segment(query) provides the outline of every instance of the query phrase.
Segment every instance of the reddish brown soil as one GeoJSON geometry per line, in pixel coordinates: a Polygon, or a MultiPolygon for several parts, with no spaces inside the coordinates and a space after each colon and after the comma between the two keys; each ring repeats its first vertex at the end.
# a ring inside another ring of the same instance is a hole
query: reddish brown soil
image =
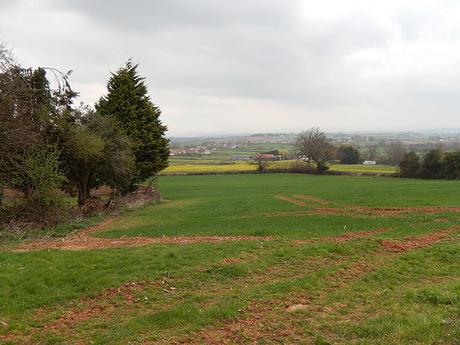
{"type": "MultiPolygon", "coordinates": [[[[27,336],[23,335],[12,334],[5,336],[0,336],[0,340],[13,340],[19,343],[30,343],[30,338],[35,334],[49,331],[55,334],[61,334],[70,335],[78,323],[90,319],[103,317],[108,315],[121,305],[128,306],[142,301],[135,295],[151,287],[157,287],[165,286],[166,281],[159,281],[155,282],[133,282],[127,283],[115,288],[107,288],[93,298],[82,299],[77,302],[71,304],[67,310],[63,311],[59,318],[50,322],[39,328],[34,328],[27,336]]],[[[38,316],[42,316],[50,312],[49,310],[39,309],[34,314],[38,316]]]]}
{"type": "Polygon", "coordinates": [[[132,247],[136,247],[151,244],[188,244],[202,242],[207,242],[244,241],[271,240],[273,237],[241,236],[214,236],[172,237],[132,237],[110,238],[100,238],[89,236],[92,234],[105,228],[111,224],[114,220],[110,219],[95,226],[84,229],[65,238],[56,240],[44,240],[22,244],[16,247],[15,251],[27,251],[47,249],[82,250],[89,250],[109,248],[132,247]]]}
{"type": "Polygon", "coordinates": [[[71,237],[85,237],[95,232],[100,231],[106,228],[112,224],[114,220],[115,219],[110,218],[93,226],[80,230],[71,237]]]}
{"type": "Polygon", "coordinates": [[[101,238],[91,237],[82,237],[70,238],[59,241],[45,242],[34,242],[18,246],[14,251],[27,251],[47,249],[80,250],[91,250],[109,248],[134,247],[143,246],[150,244],[189,244],[203,242],[216,243],[230,241],[255,241],[272,240],[272,237],[242,236],[204,236],[182,237],[161,237],[157,238],[145,237],[126,237],[111,239],[113,238],[101,238]]]}
{"type": "Polygon", "coordinates": [[[115,288],[108,288],[94,298],[90,299],[83,299],[79,301],[78,306],[67,310],[56,320],[44,326],[42,330],[61,330],[64,328],[71,327],[80,322],[88,319],[101,316],[111,310],[115,309],[117,302],[115,302],[116,298],[120,297],[123,304],[133,304],[141,301],[136,296],[136,294],[145,290],[146,288],[159,286],[159,282],[132,282],[130,283],[126,283],[119,287],[115,288]]]}
{"type": "Polygon", "coordinates": [[[450,221],[449,218],[437,218],[432,221],[438,222],[445,223],[450,221]]]}
{"type": "Polygon", "coordinates": [[[284,211],[267,212],[261,213],[256,213],[245,215],[229,217],[229,219],[246,219],[262,217],[297,217],[314,215],[316,214],[313,210],[309,209],[309,210],[284,211]]]}
{"type": "Polygon", "coordinates": [[[356,238],[369,236],[375,234],[376,234],[390,230],[386,228],[376,228],[378,229],[364,231],[350,232],[337,236],[323,237],[318,239],[308,240],[296,240],[292,242],[296,244],[314,243],[327,241],[338,242],[343,242],[351,240],[356,238]]]}
{"type": "Polygon", "coordinates": [[[277,194],[275,198],[300,206],[312,208],[316,214],[339,215],[357,216],[361,215],[380,216],[396,216],[413,213],[428,214],[435,214],[451,212],[460,212],[460,207],[442,206],[431,206],[409,207],[366,207],[360,206],[332,207],[319,207],[310,203],[306,203],[297,199],[307,200],[311,202],[325,205],[329,202],[314,197],[301,195],[294,195],[295,199],[281,194],[277,194]]]}
{"type": "MultiPolygon", "coordinates": [[[[308,338],[307,334],[302,333],[303,327],[302,320],[308,319],[314,324],[314,318],[320,314],[327,315],[347,306],[340,303],[328,306],[323,302],[330,294],[347,287],[365,274],[382,267],[390,256],[395,255],[404,250],[410,250],[429,245],[452,234],[453,232],[460,231],[460,226],[431,234],[409,238],[404,247],[400,247],[394,252],[382,251],[378,250],[368,257],[362,258],[348,266],[340,269],[333,273],[325,280],[328,286],[320,294],[313,296],[306,296],[301,292],[286,295],[284,300],[258,302],[245,308],[243,316],[226,320],[223,325],[206,328],[194,335],[193,339],[186,339],[182,344],[223,344],[246,343],[249,338],[255,343],[269,339],[283,340],[283,343],[295,344],[297,339],[305,343],[308,338]],[[296,316],[296,312],[303,312],[301,317],[296,316]]],[[[385,229],[377,229],[377,230],[355,233],[357,237],[362,234],[370,234],[385,231],[385,229]]],[[[386,244],[391,241],[381,241],[386,244]]]]}
{"type": "Polygon", "coordinates": [[[241,259],[239,258],[225,258],[223,261],[223,263],[231,264],[234,263],[240,263],[241,261],[241,259]]]}
{"type": "MultiPolygon", "coordinates": [[[[251,304],[242,312],[242,316],[226,320],[222,325],[206,328],[180,343],[185,344],[223,344],[244,343],[249,339],[258,340],[275,339],[283,339],[290,343],[297,343],[296,340],[305,341],[306,336],[302,331],[300,320],[305,318],[310,319],[310,314],[327,314],[335,311],[340,305],[327,306],[323,302],[329,294],[344,288],[363,275],[385,264],[386,258],[399,252],[410,250],[429,245],[449,236],[455,232],[460,231],[460,227],[457,227],[428,234],[409,238],[394,250],[395,245],[387,246],[391,241],[382,241],[382,245],[391,251],[378,251],[332,273],[326,280],[328,286],[319,295],[307,296],[301,292],[288,294],[282,300],[262,301],[251,304]],[[296,312],[303,312],[305,316],[299,318],[296,312]]],[[[72,305],[57,319],[40,328],[36,329],[32,334],[44,331],[50,331],[57,334],[72,334],[75,330],[75,325],[82,321],[94,318],[109,317],[120,304],[127,306],[139,302],[137,294],[150,287],[162,288],[166,292],[174,292],[173,288],[161,281],[153,282],[127,283],[117,288],[106,289],[95,297],[90,299],[83,299],[72,305]]],[[[331,240],[344,241],[346,235],[350,238],[378,233],[386,229],[381,228],[374,230],[351,233],[340,236],[327,238],[331,240]]],[[[0,340],[27,340],[16,335],[1,336],[0,340]]],[[[226,258],[224,262],[238,262],[237,258],[226,258]]],[[[48,312],[43,309],[42,313],[48,312]]],[[[86,231],[96,231],[92,229],[86,231]]]]}
{"type": "Polygon", "coordinates": [[[391,240],[382,240],[381,243],[382,246],[390,251],[395,252],[401,252],[414,249],[425,247],[438,242],[450,236],[454,233],[460,231],[460,227],[454,227],[448,229],[435,232],[418,236],[406,238],[405,240],[400,242],[396,242],[391,240]]]}
{"type": "Polygon", "coordinates": [[[182,340],[179,344],[210,344],[214,345],[235,344],[255,344],[264,343],[268,340],[272,340],[276,339],[277,343],[290,344],[295,344],[299,343],[306,338],[305,333],[299,331],[293,327],[286,327],[286,323],[295,320],[296,316],[286,313],[279,309],[279,301],[270,301],[263,303],[255,303],[249,306],[245,311],[244,316],[236,319],[228,320],[217,327],[210,327],[186,339],[182,340]],[[273,322],[281,316],[284,322],[273,322]],[[285,341],[289,338],[289,342],[285,341]]]}
{"type": "Polygon", "coordinates": [[[328,208],[316,207],[315,211],[321,214],[344,215],[360,215],[383,216],[397,216],[405,214],[415,213],[424,214],[437,214],[451,212],[460,212],[460,207],[451,207],[445,206],[431,207],[433,206],[425,207],[371,207],[349,206],[350,207],[338,208],[328,208]]]}
{"type": "Polygon", "coordinates": [[[308,310],[309,308],[310,307],[306,304],[295,304],[293,305],[289,305],[291,306],[286,307],[285,311],[289,313],[305,310],[308,310]]]}
{"type": "Polygon", "coordinates": [[[460,212],[460,207],[438,206],[422,206],[420,207],[384,207],[378,208],[380,207],[362,208],[358,207],[357,211],[369,212],[370,213],[375,213],[383,215],[390,214],[417,213],[425,213],[434,214],[450,212],[460,212]]]}
{"type": "Polygon", "coordinates": [[[275,339],[281,344],[315,343],[313,339],[307,343],[308,337],[301,325],[302,320],[309,317],[306,313],[299,318],[296,312],[311,313],[315,314],[332,312],[330,308],[324,306],[323,301],[328,294],[346,286],[364,274],[372,270],[373,266],[368,259],[364,258],[333,273],[326,281],[331,284],[324,292],[316,296],[306,296],[301,292],[286,294],[282,300],[260,301],[250,304],[241,316],[226,320],[222,325],[207,327],[192,337],[184,340],[179,344],[256,344],[264,342],[270,339],[275,339]]]}

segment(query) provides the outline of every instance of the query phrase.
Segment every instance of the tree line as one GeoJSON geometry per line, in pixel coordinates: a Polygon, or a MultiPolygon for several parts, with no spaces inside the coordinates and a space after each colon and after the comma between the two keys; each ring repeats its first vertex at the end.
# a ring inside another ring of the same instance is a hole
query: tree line
{"type": "Polygon", "coordinates": [[[404,156],[407,152],[403,144],[398,141],[388,143],[385,145],[369,145],[360,151],[358,148],[350,144],[342,144],[338,146],[334,145],[320,129],[315,127],[299,134],[295,143],[296,152],[295,154],[297,158],[305,161],[309,164],[314,163],[319,173],[328,169],[328,163],[335,161],[341,164],[360,164],[367,160],[378,162],[382,164],[398,165],[403,160],[404,156]]]}
{"type": "Polygon", "coordinates": [[[405,155],[403,160],[399,163],[400,172],[400,176],[405,177],[435,179],[460,179],[460,151],[443,152],[440,148],[428,151],[425,155],[419,155],[412,151],[406,154],[405,155]]]}
{"type": "Polygon", "coordinates": [[[64,73],[52,68],[22,68],[4,46],[0,44],[0,192],[6,188],[22,192],[24,197],[19,204],[12,205],[4,202],[0,193],[0,209],[13,217],[28,214],[46,218],[62,205],[63,193],[77,196],[79,206],[83,207],[91,196],[91,190],[103,185],[112,187],[114,197],[134,191],[145,181],[153,177],[168,165],[169,143],[165,135],[167,129],[160,119],[161,111],[150,99],[144,80],[137,71],[138,66],[129,61],[116,72],[111,74],[107,86],[107,93],[92,107],[74,104],[78,93],[73,90],[69,81],[70,73],[64,73]]]}
{"type": "MultiPolygon", "coordinates": [[[[404,177],[435,179],[460,179],[460,150],[444,152],[441,148],[429,150],[426,154],[418,154],[413,151],[407,152],[405,147],[399,142],[392,142],[386,148],[388,160],[399,167],[399,176],[404,177]]],[[[325,134],[318,128],[313,128],[309,130],[301,133],[298,137],[296,142],[297,154],[298,159],[306,161],[310,167],[313,162],[317,173],[325,172],[328,168],[328,163],[334,160],[338,160],[343,164],[354,164],[361,163],[360,152],[355,148],[350,145],[342,145],[337,148],[329,142],[325,134]]]]}

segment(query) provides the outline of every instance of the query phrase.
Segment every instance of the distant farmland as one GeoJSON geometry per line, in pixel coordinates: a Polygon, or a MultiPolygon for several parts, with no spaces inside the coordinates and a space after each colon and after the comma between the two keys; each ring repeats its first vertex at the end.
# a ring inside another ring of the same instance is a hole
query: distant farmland
{"type": "MultiPolygon", "coordinates": [[[[215,160],[205,160],[193,161],[181,160],[183,161],[176,160],[167,168],[160,173],[166,175],[194,173],[208,173],[231,172],[253,171],[257,170],[257,166],[247,161],[220,162],[215,160]]],[[[376,173],[391,174],[396,172],[396,167],[387,165],[370,165],[354,164],[350,165],[342,164],[333,164],[329,166],[331,171],[337,171],[359,173],[376,173]]],[[[287,168],[297,161],[293,160],[287,160],[285,161],[280,161],[270,162],[268,165],[268,170],[272,169],[287,168]]]]}

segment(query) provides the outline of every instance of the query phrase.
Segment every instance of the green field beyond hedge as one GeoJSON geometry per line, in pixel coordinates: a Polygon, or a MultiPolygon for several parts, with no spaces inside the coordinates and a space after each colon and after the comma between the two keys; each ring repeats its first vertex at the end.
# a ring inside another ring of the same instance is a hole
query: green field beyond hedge
{"type": "MultiPolygon", "coordinates": [[[[204,173],[223,173],[255,171],[257,170],[257,165],[253,163],[245,161],[235,161],[223,163],[215,160],[174,160],[168,168],[164,169],[161,174],[166,175],[204,173]]],[[[330,164],[330,171],[357,173],[393,174],[397,171],[396,167],[387,165],[374,165],[352,164],[330,164]]],[[[292,165],[299,164],[297,160],[288,160],[284,161],[277,161],[268,163],[267,170],[279,169],[289,169],[292,165]]]]}

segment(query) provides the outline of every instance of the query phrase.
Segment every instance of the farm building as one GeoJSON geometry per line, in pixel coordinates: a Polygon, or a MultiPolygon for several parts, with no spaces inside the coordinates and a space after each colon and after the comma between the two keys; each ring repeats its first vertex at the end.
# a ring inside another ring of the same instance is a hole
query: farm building
{"type": "Polygon", "coordinates": [[[256,159],[269,160],[279,160],[280,158],[279,156],[269,153],[259,153],[256,155],[256,159]]]}

